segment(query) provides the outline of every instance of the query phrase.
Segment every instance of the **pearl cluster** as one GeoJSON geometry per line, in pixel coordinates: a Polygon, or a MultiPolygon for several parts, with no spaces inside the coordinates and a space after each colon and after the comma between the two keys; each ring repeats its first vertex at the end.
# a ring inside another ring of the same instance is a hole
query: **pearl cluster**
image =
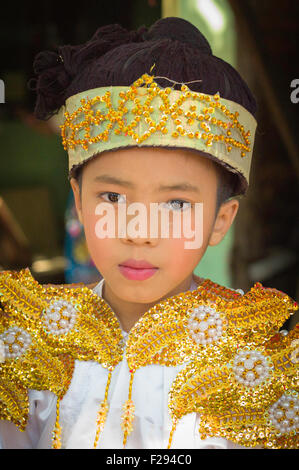
{"type": "Polygon", "coordinates": [[[47,330],[51,333],[55,335],[59,335],[66,334],[72,329],[76,321],[77,314],[77,310],[73,304],[65,300],[57,300],[53,302],[52,301],[49,307],[45,310],[44,315],[44,321],[47,330]]]}
{"type": "Polygon", "coordinates": [[[206,345],[213,342],[217,341],[221,337],[223,328],[223,322],[221,318],[219,313],[213,308],[209,306],[201,305],[194,308],[189,319],[188,323],[188,327],[191,335],[197,344],[206,345]]]}
{"type": "Polygon", "coordinates": [[[271,422],[281,433],[288,433],[297,430],[299,427],[299,399],[295,396],[284,394],[279,398],[277,402],[272,405],[269,409],[268,412],[271,422]]]}
{"type": "Polygon", "coordinates": [[[235,356],[233,365],[233,369],[237,382],[250,387],[254,387],[264,382],[269,375],[270,371],[272,367],[268,358],[261,353],[260,351],[256,350],[251,351],[249,350],[242,350],[235,356]]]}
{"type": "Polygon", "coordinates": [[[15,359],[24,354],[30,345],[31,343],[31,337],[29,333],[22,328],[15,326],[11,326],[13,327],[8,328],[5,332],[0,335],[0,339],[4,344],[4,359],[15,359]]]}
{"type": "Polygon", "coordinates": [[[125,91],[119,92],[118,108],[114,110],[111,100],[111,91],[109,90],[103,95],[88,100],[88,96],[80,100],[82,106],[72,113],[64,112],[66,120],[61,127],[62,142],[65,149],[73,149],[76,145],[81,145],[83,149],[87,150],[89,145],[101,141],[107,141],[112,130],[117,123],[114,134],[129,136],[139,144],[146,140],[154,133],[158,131],[164,134],[168,134],[167,123],[171,118],[176,127],[170,136],[176,138],[183,136],[189,139],[203,139],[207,147],[211,147],[214,142],[222,142],[229,153],[233,147],[239,148],[241,152],[241,157],[246,157],[246,152],[250,152],[250,131],[246,132],[243,125],[238,121],[239,111],[232,113],[221,100],[219,94],[209,95],[191,91],[184,83],[181,87],[181,94],[175,102],[170,105],[169,96],[173,90],[169,88],[161,89],[152,76],[145,74],[138,79],[125,91]],[[159,97],[163,103],[158,108],[163,115],[157,124],[151,116],[155,109],[152,105],[154,97],[159,97]],[[142,118],[148,125],[148,129],[140,136],[135,129],[142,118]],[[107,127],[95,137],[91,137],[91,131],[94,126],[99,126],[106,121],[107,127]],[[99,102],[105,104],[108,114],[103,114],[99,110],[95,111],[92,106],[99,102]],[[236,128],[243,139],[244,144],[231,137],[233,128],[236,128]],[[186,112],[180,106],[188,99],[192,99],[193,103],[186,112]],[[138,95],[139,86],[146,91],[143,105],[138,95]],[[75,133],[81,129],[85,131],[84,139],[75,139],[75,133]],[[224,115],[224,120],[212,116],[216,109],[224,115]],[[132,114],[133,120],[127,124],[126,113],[132,114]],[[136,106],[129,111],[126,106],[131,101],[136,106]],[[74,123],[83,112],[84,117],[80,122],[74,123]],[[221,130],[216,132],[211,129],[211,124],[221,130]],[[200,113],[197,106],[198,102],[206,104],[200,107],[200,113]],[[66,135],[66,128],[70,128],[70,136],[66,135]],[[197,127],[190,128],[195,122],[197,127]],[[184,127],[185,120],[189,128],[184,127]]]}

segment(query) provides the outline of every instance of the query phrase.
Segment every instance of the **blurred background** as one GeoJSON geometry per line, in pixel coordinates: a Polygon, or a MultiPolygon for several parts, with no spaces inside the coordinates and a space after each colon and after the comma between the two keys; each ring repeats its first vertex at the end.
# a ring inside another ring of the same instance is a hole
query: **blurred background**
{"type": "Polygon", "coordinates": [[[0,80],[0,269],[17,269],[29,267],[34,277],[41,283],[93,283],[102,279],[88,255],[82,227],[76,216],[73,198],[67,178],[68,169],[67,154],[63,149],[54,118],[46,122],[37,121],[33,114],[35,94],[27,88],[27,81],[34,76],[32,66],[35,55],[41,50],[52,49],[61,44],[79,44],[89,39],[98,27],[111,23],[118,23],[131,30],[143,25],[149,26],[161,17],[176,16],[189,20],[200,29],[210,42],[214,55],[221,57],[236,68],[248,84],[258,100],[258,127],[248,194],[240,202],[240,210],[229,232],[219,245],[208,249],[194,273],[229,287],[240,288],[247,292],[256,280],[285,292],[298,301],[299,295],[298,259],[299,255],[299,206],[298,202],[299,154],[298,150],[299,80],[298,60],[299,4],[298,0],[169,0],[132,0],[90,1],[86,6],[78,2],[28,1],[17,4],[7,2],[1,9],[0,28],[1,46],[0,80]]]}

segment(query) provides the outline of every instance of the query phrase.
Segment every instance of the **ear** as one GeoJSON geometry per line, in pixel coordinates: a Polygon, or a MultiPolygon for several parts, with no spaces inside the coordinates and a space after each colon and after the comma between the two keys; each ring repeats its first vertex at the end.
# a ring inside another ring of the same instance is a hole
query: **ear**
{"type": "Polygon", "coordinates": [[[76,179],[75,178],[71,178],[70,183],[73,191],[76,209],[77,214],[78,218],[82,225],[83,225],[82,208],[81,203],[80,190],[79,185],[76,179]]]}
{"type": "Polygon", "coordinates": [[[222,204],[219,209],[218,212],[210,238],[209,243],[210,246],[214,246],[220,243],[228,231],[232,224],[238,211],[239,205],[239,201],[236,199],[232,199],[222,204]]]}

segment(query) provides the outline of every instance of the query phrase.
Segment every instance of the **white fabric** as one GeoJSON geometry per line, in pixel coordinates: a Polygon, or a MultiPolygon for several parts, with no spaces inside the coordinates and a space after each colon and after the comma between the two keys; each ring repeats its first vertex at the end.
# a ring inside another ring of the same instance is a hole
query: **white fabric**
{"type": "MultiPolygon", "coordinates": [[[[171,385],[177,374],[184,366],[170,367],[155,365],[149,365],[138,370],[134,376],[132,392],[132,399],[135,405],[135,416],[133,430],[127,439],[126,449],[162,449],[167,447],[171,426],[168,404],[168,395],[171,385]]],[[[92,448],[96,431],[96,421],[99,404],[103,400],[108,376],[108,371],[99,364],[93,361],[76,361],[74,373],[69,388],[60,405],[60,424],[62,428],[62,448],[92,448]]],[[[0,419],[0,448],[38,448],[45,449],[51,447],[52,432],[56,417],[56,396],[48,391],[29,390],[30,407],[28,424],[24,432],[19,431],[15,424],[0,419]]],[[[125,357],[117,366],[113,372],[108,396],[109,408],[104,430],[100,435],[98,447],[109,449],[123,448],[123,432],[121,428],[121,420],[122,406],[128,397],[130,374],[125,357]]],[[[198,432],[199,416],[195,413],[191,413],[182,418],[178,424],[173,437],[171,448],[187,449],[192,448],[237,448],[241,447],[223,438],[213,438],[201,440],[198,432]]],[[[93,290],[101,297],[104,279],[93,290]]],[[[194,290],[197,286],[193,279],[190,290],[194,290]]],[[[123,331],[124,340],[129,335],[123,331]]]]}

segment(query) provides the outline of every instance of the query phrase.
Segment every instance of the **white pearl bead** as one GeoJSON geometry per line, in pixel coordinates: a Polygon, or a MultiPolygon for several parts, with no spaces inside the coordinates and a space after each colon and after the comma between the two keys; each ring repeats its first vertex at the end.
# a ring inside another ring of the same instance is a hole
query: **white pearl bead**
{"type": "Polygon", "coordinates": [[[255,367],[255,371],[260,375],[262,375],[263,371],[264,371],[264,367],[260,365],[258,365],[255,367]]]}
{"type": "Polygon", "coordinates": [[[15,336],[13,335],[7,335],[5,338],[5,342],[9,344],[10,344],[14,343],[15,339],[15,336]]]}
{"type": "Polygon", "coordinates": [[[286,330],[280,330],[279,333],[283,336],[284,336],[288,335],[288,331],[286,330]]]}
{"type": "Polygon", "coordinates": [[[234,290],[242,295],[244,295],[244,291],[241,289],[236,289],[234,290]]]}
{"type": "Polygon", "coordinates": [[[254,362],[250,359],[248,359],[244,361],[244,364],[245,368],[250,370],[251,369],[254,367],[254,362]]]}
{"type": "Polygon", "coordinates": [[[253,372],[250,372],[246,373],[246,379],[249,381],[253,381],[255,378],[255,374],[253,372]]]}
{"type": "Polygon", "coordinates": [[[286,413],[285,413],[287,418],[291,419],[292,418],[295,416],[295,412],[294,411],[290,409],[291,410],[286,411],[286,413]]]}
{"type": "Polygon", "coordinates": [[[250,359],[254,362],[256,362],[260,360],[261,360],[259,356],[253,353],[254,354],[250,355],[250,359]]]}
{"type": "Polygon", "coordinates": [[[239,356],[243,357],[247,356],[248,352],[246,351],[240,351],[238,355],[239,356]]]}
{"type": "Polygon", "coordinates": [[[201,331],[203,331],[207,330],[208,326],[208,323],[206,321],[202,321],[201,323],[200,321],[199,327],[201,331]]]}

